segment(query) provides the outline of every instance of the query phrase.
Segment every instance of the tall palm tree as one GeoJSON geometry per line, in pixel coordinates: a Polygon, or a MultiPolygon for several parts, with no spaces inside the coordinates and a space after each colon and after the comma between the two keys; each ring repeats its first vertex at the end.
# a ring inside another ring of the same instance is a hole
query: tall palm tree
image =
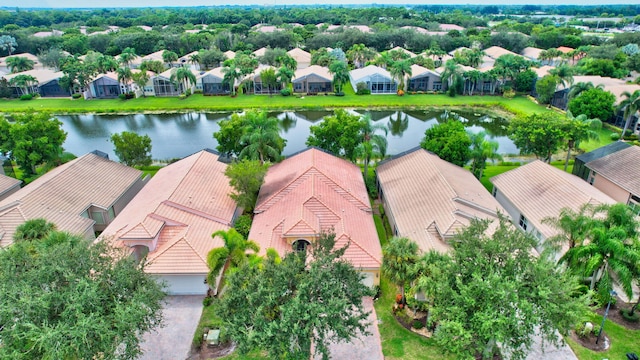
{"type": "Polygon", "coordinates": [[[196,83],[196,77],[191,70],[185,67],[179,67],[171,74],[170,79],[178,88],[178,84],[183,85],[184,87],[182,92],[184,93],[189,88],[196,83]]]}
{"type": "Polygon", "coordinates": [[[637,113],[640,108],[640,90],[635,90],[632,94],[627,91],[623,92],[622,96],[626,98],[620,102],[617,109],[618,111],[623,110],[623,117],[626,118],[625,125],[621,136],[619,141],[621,141],[626,134],[627,129],[628,129],[631,122],[632,117],[637,113]]]}
{"type": "Polygon", "coordinates": [[[222,69],[222,73],[224,74],[223,82],[229,85],[231,92],[232,96],[236,96],[236,89],[235,85],[238,80],[242,79],[244,75],[242,73],[240,68],[238,67],[233,59],[225,61],[225,65],[222,69]]]}
{"type": "Polygon", "coordinates": [[[549,74],[557,78],[559,84],[561,84],[566,88],[571,87],[573,80],[574,68],[567,64],[564,63],[554,68],[549,70],[549,74]]]}
{"type": "Polygon", "coordinates": [[[365,179],[369,177],[368,170],[368,165],[373,157],[383,158],[386,156],[387,142],[386,135],[387,137],[387,128],[381,124],[375,124],[369,115],[366,115],[361,118],[361,137],[362,141],[356,149],[356,154],[364,160],[364,175],[365,179]],[[383,132],[385,136],[375,133],[379,130],[383,132]]]}
{"type": "Polygon", "coordinates": [[[260,79],[262,83],[263,89],[266,85],[269,95],[273,92],[271,91],[277,84],[277,77],[274,69],[270,67],[265,69],[260,72],[260,79]]]}
{"type": "Polygon", "coordinates": [[[471,151],[470,156],[472,160],[470,172],[475,175],[477,179],[481,179],[484,169],[485,169],[487,160],[502,160],[502,156],[498,152],[499,144],[495,141],[486,139],[486,132],[482,131],[475,134],[469,134],[471,141],[471,151]]]}
{"type": "Polygon", "coordinates": [[[239,158],[258,159],[262,165],[267,161],[277,161],[280,157],[286,141],[279,134],[278,119],[271,117],[268,118],[265,112],[250,111],[245,115],[247,118],[247,124],[240,139],[240,142],[247,145],[240,151],[239,158]]]}
{"type": "Polygon", "coordinates": [[[469,84],[469,95],[473,95],[473,91],[474,92],[477,85],[477,82],[481,80],[483,76],[483,75],[480,71],[476,70],[472,70],[464,73],[464,77],[468,80],[469,84]]]}
{"type": "Polygon", "coordinates": [[[22,94],[27,94],[35,92],[34,88],[38,83],[38,81],[34,76],[21,74],[14,77],[9,81],[9,84],[19,89],[22,94]]]}
{"type": "Polygon", "coordinates": [[[134,82],[138,87],[138,88],[142,90],[143,97],[147,97],[144,91],[144,87],[145,87],[150,78],[149,74],[145,71],[140,71],[132,74],[132,79],[134,82]]]}
{"type": "Polygon", "coordinates": [[[127,67],[121,67],[116,70],[118,80],[122,85],[126,92],[129,87],[129,83],[132,79],[133,75],[131,69],[127,67]]]}
{"type": "Polygon", "coordinates": [[[411,64],[410,60],[402,59],[404,60],[400,60],[394,61],[392,65],[389,70],[390,73],[393,78],[398,80],[399,84],[398,90],[405,91],[405,81],[406,77],[412,75],[411,64]]]}
{"type": "Polygon", "coordinates": [[[485,52],[480,49],[476,48],[474,48],[467,52],[468,62],[469,60],[469,66],[476,68],[482,63],[482,60],[485,54],[485,52]]]}
{"type": "Polygon", "coordinates": [[[199,53],[194,53],[189,56],[189,62],[196,67],[196,69],[200,70],[200,67],[201,57],[199,53]]]}
{"type": "Polygon", "coordinates": [[[561,251],[564,246],[568,246],[568,250],[583,244],[587,237],[593,221],[593,215],[594,207],[588,203],[581,206],[577,212],[569,208],[563,208],[557,217],[545,217],[541,223],[549,225],[558,231],[558,234],[546,239],[544,244],[547,249],[555,253],[561,251]]]}
{"type": "Polygon", "coordinates": [[[564,171],[567,171],[569,161],[572,149],[573,150],[579,147],[580,142],[592,139],[597,140],[599,139],[599,135],[598,131],[602,128],[602,122],[598,119],[590,119],[584,114],[574,117],[570,110],[567,113],[567,120],[565,132],[565,136],[567,144],[567,153],[564,167],[564,171]]]}
{"type": "Polygon", "coordinates": [[[281,66],[278,70],[276,74],[278,81],[282,84],[282,88],[289,88],[292,82],[292,80],[295,75],[294,71],[284,66],[281,66]]]}
{"type": "Polygon", "coordinates": [[[279,56],[276,60],[276,61],[279,65],[288,69],[295,72],[297,69],[297,62],[291,55],[287,54],[283,56],[279,56]]]}
{"type": "Polygon", "coordinates": [[[446,79],[448,88],[451,87],[456,79],[462,77],[462,69],[459,64],[458,64],[452,59],[446,62],[442,73],[440,78],[446,79]]]}
{"type": "Polygon", "coordinates": [[[365,45],[360,43],[361,44],[353,44],[351,48],[347,52],[347,56],[349,60],[354,66],[356,68],[362,68],[367,62],[375,57],[375,52],[373,49],[369,48],[365,45]]]}
{"type": "Polygon", "coordinates": [[[579,82],[572,85],[570,90],[567,96],[569,101],[570,100],[578,96],[583,92],[594,88],[603,89],[604,89],[604,85],[600,84],[596,86],[591,82],[579,82]]]}
{"type": "Polygon", "coordinates": [[[31,70],[34,68],[35,62],[25,57],[19,56],[15,56],[6,58],[6,66],[10,69],[11,73],[16,73],[31,70]]]}
{"type": "Polygon", "coordinates": [[[346,63],[342,61],[336,60],[331,63],[329,67],[329,71],[333,76],[333,85],[336,93],[340,93],[343,91],[343,87],[349,80],[349,75],[347,65],[346,63]]]}
{"type": "Polygon", "coordinates": [[[110,71],[115,71],[118,67],[118,63],[113,56],[105,55],[100,54],[97,58],[95,63],[96,67],[96,70],[100,73],[106,73],[110,71]]]}
{"type": "Polygon", "coordinates": [[[251,240],[247,240],[233,228],[226,231],[221,230],[213,233],[212,238],[221,237],[225,246],[211,249],[207,256],[207,263],[210,270],[207,279],[209,286],[213,288],[216,286],[215,281],[218,275],[228,269],[236,269],[248,262],[252,256],[256,256],[260,248],[258,244],[251,240]],[[252,250],[254,254],[247,254],[247,250],[252,250]]]}
{"type": "Polygon", "coordinates": [[[416,243],[405,237],[393,237],[382,249],[383,258],[382,267],[382,272],[388,279],[399,287],[404,301],[405,289],[405,284],[414,280],[416,269],[415,265],[418,260],[418,247],[416,243]]]}
{"type": "Polygon", "coordinates": [[[137,56],[135,51],[136,50],[130,47],[126,47],[119,56],[118,60],[122,65],[129,68],[131,63],[137,56]]]}
{"type": "Polygon", "coordinates": [[[173,67],[173,63],[177,61],[179,57],[178,57],[177,53],[174,52],[169,50],[165,50],[162,54],[162,57],[164,62],[169,68],[173,67]]]}

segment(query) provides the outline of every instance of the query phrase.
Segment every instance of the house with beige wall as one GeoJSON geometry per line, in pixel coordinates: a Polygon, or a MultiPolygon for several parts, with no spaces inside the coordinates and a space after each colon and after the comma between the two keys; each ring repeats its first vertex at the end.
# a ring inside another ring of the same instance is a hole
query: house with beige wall
{"type": "Polygon", "coordinates": [[[93,240],[96,232],[100,232],[115,219],[129,202],[146,184],[147,179],[141,171],[110,160],[105,154],[97,152],[87,154],[57,167],[0,201],[0,247],[11,245],[16,228],[27,220],[43,218],[56,225],[58,230],[80,235],[93,240]]]}
{"type": "Polygon", "coordinates": [[[254,218],[249,238],[259,244],[261,254],[265,255],[267,248],[273,248],[282,256],[293,251],[305,251],[307,246],[315,242],[323,232],[331,231],[335,233],[336,247],[341,248],[349,244],[344,258],[364,275],[363,283],[369,286],[379,285],[382,260],[382,253],[372,214],[372,210],[360,168],[356,165],[316,148],[310,148],[287,158],[281,162],[270,167],[264,179],[254,211],[254,218]]]}

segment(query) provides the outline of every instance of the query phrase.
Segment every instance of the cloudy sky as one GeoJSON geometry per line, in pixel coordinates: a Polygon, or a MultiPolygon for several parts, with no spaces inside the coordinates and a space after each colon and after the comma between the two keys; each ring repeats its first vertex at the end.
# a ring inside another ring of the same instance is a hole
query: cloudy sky
{"type": "MultiPolygon", "coordinates": [[[[71,8],[130,7],[193,6],[246,5],[275,5],[292,4],[296,5],[333,4],[415,4],[446,4],[450,5],[457,4],[461,5],[468,4],[505,4],[505,1],[495,0],[372,0],[230,0],[124,0],[0,0],[0,6],[15,7],[71,8]]],[[[639,0],[509,0],[508,4],[533,4],[537,5],[552,4],[602,5],[607,4],[637,4],[639,0]]]]}

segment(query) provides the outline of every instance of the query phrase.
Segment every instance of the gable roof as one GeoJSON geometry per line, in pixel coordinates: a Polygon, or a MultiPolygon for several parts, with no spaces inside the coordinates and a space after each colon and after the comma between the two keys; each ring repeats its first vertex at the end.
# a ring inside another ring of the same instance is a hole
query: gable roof
{"type": "Polygon", "coordinates": [[[275,248],[281,255],[293,250],[286,239],[295,240],[300,237],[315,237],[323,231],[334,229],[338,247],[351,242],[344,258],[358,268],[379,269],[382,259],[381,250],[365,185],[359,167],[347,161],[315,148],[310,148],[288,158],[282,162],[271,167],[267,173],[254,211],[255,215],[249,238],[260,244],[262,254],[269,248],[275,248]]]}
{"type": "Polygon", "coordinates": [[[257,57],[264,56],[264,53],[265,55],[267,48],[265,47],[261,47],[263,48],[258,49],[253,52],[253,55],[257,57]]]}
{"type": "Polygon", "coordinates": [[[35,69],[17,73],[13,73],[2,76],[8,81],[9,81],[15,77],[21,75],[25,75],[32,76],[38,81],[38,85],[43,85],[57,79],[61,78],[64,74],[63,72],[51,70],[51,69],[42,68],[40,69],[35,69]]]}
{"type": "Polygon", "coordinates": [[[223,80],[225,75],[222,71],[223,67],[218,67],[205,72],[204,72],[197,76],[197,79],[201,79],[208,76],[212,76],[217,78],[221,80],[222,81],[223,80]]]}
{"type": "Polygon", "coordinates": [[[393,48],[388,51],[400,51],[409,56],[412,58],[417,56],[416,54],[402,47],[398,46],[397,46],[393,48]]]}
{"type": "Polygon", "coordinates": [[[399,236],[407,237],[416,242],[423,252],[434,250],[445,252],[451,247],[445,241],[456,234],[458,230],[469,225],[472,218],[497,220],[497,211],[505,212],[500,205],[483,186],[469,171],[441,159],[436,155],[421,148],[417,148],[379,163],[376,172],[382,195],[387,205],[387,213],[394,219],[399,236]]]}
{"type": "Polygon", "coordinates": [[[636,195],[640,195],[640,147],[636,146],[630,146],[623,149],[595,160],[585,163],[588,168],[596,172],[598,176],[601,176],[621,187],[630,193],[636,195]]]}
{"type": "Polygon", "coordinates": [[[544,50],[539,48],[533,47],[526,47],[522,50],[522,54],[523,56],[528,58],[537,60],[538,59],[540,55],[544,50]]]}
{"type": "Polygon", "coordinates": [[[390,73],[386,70],[380,67],[373,65],[369,65],[363,68],[351,70],[349,73],[351,78],[354,80],[359,80],[369,76],[378,75],[382,76],[389,79],[392,79],[390,73]]]}
{"type": "Polygon", "coordinates": [[[315,75],[325,79],[330,82],[334,79],[330,73],[328,68],[316,65],[312,65],[308,67],[301,69],[295,71],[294,82],[299,81],[311,75],[315,75]]]}
{"type": "Polygon", "coordinates": [[[224,174],[227,165],[219,161],[219,155],[211,151],[203,150],[161,169],[101,234],[100,239],[113,242],[117,246],[125,246],[125,242],[132,241],[138,244],[156,242],[156,248],[148,254],[146,271],[150,273],[163,274],[204,274],[208,272],[206,261],[207,254],[213,248],[223,246],[223,241],[219,238],[211,239],[211,233],[220,230],[227,230],[231,227],[236,207],[235,202],[228,196],[232,191],[228,179],[224,174]]]}
{"type": "Polygon", "coordinates": [[[94,220],[81,216],[91,205],[107,210],[130,188],[141,178],[142,172],[94,154],[90,153],[59,166],[48,172],[0,202],[0,225],[4,230],[4,235],[0,235],[0,246],[6,246],[10,244],[16,227],[26,220],[38,218],[44,218],[48,221],[54,223],[60,231],[67,231],[74,234],[84,234],[94,225],[94,220]]]}
{"type": "Polygon", "coordinates": [[[492,46],[488,48],[483,50],[487,56],[488,56],[494,59],[498,59],[499,57],[504,55],[509,54],[517,56],[522,56],[515,53],[501,47],[497,46],[492,46]]]}
{"type": "Polygon", "coordinates": [[[412,65],[411,66],[411,75],[410,79],[418,78],[419,77],[423,75],[427,75],[429,74],[434,75],[440,78],[440,74],[439,74],[434,71],[419,65],[414,64],[412,65]]]}
{"type": "Polygon", "coordinates": [[[453,31],[451,30],[463,31],[465,28],[461,26],[453,24],[439,24],[439,26],[440,30],[445,31],[453,31]]]}
{"type": "Polygon", "coordinates": [[[231,59],[235,58],[236,54],[236,53],[230,50],[227,51],[223,53],[226,57],[227,59],[231,59]]]}
{"type": "Polygon", "coordinates": [[[7,193],[17,188],[19,188],[22,181],[5,175],[4,174],[0,174],[0,200],[2,200],[7,193]]]}
{"type": "Polygon", "coordinates": [[[532,67],[531,70],[535,72],[538,78],[541,78],[545,76],[550,74],[550,70],[555,68],[555,67],[547,65],[542,65],[544,66],[536,67],[532,67]]]}
{"type": "Polygon", "coordinates": [[[539,160],[536,160],[527,164],[491,178],[490,180],[494,185],[508,200],[514,206],[527,218],[528,222],[547,238],[556,234],[557,230],[547,224],[543,224],[542,220],[547,217],[554,217],[558,216],[562,208],[569,208],[577,212],[582,205],[587,203],[596,204],[615,204],[614,200],[599,190],[578,177],[556,168],[539,160]]]}
{"type": "MultiPolygon", "coordinates": [[[[625,80],[615,78],[596,76],[598,75],[579,75],[573,77],[573,85],[582,82],[586,83],[591,82],[595,86],[602,85],[604,90],[612,93],[616,98],[616,104],[623,100],[622,93],[626,91],[632,93],[637,90],[640,90],[640,85],[634,84],[627,84],[625,80]]],[[[556,91],[560,91],[567,88],[566,86],[559,84],[556,91]]]]}
{"type": "Polygon", "coordinates": [[[596,149],[590,152],[586,153],[576,156],[576,160],[579,160],[586,164],[592,161],[632,146],[631,144],[621,141],[616,141],[609,144],[596,149]]]}
{"type": "Polygon", "coordinates": [[[291,57],[295,59],[298,64],[303,63],[310,63],[311,61],[311,54],[308,52],[299,48],[295,48],[287,52],[291,57]]]}
{"type": "Polygon", "coordinates": [[[9,56],[1,57],[0,58],[0,66],[5,67],[7,66],[6,61],[8,58],[13,57],[21,57],[26,58],[33,61],[34,62],[34,66],[36,66],[40,65],[39,58],[38,60],[37,56],[30,53],[22,53],[18,54],[14,54],[9,56]]]}

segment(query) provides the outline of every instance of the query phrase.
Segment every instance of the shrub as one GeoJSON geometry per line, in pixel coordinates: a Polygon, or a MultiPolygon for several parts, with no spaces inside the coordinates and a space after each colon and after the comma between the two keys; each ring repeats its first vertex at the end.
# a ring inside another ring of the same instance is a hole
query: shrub
{"type": "Polygon", "coordinates": [[[191,89],[187,89],[185,92],[185,94],[187,97],[191,95],[191,89]]]}
{"type": "Polygon", "coordinates": [[[183,100],[187,98],[187,95],[183,94],[181,94],[177,97],[181,100],[183,100]]]}
{"type": "Polygon", "coordinates": [[[620,134],[616,133],[613,133],[610,135],[610,139],[613,141],[618,141],[620,138],[620,134]]]}
{"type": "Polygon", "coordinates": [[[290,96],[291,94],[291,90],[287,88],[280,90],[281,95],[287,97],[285,96],[290,96]]]}
{"type": "Polygon", "coordinates": [[[402,96],[406,93],[401,89],[400,88],[397,92],[397,93],[398,96],[402,96]]]}
{"type": "Polygon", "coordinates": [[[370,88],[369,90],[365,82],[360,82],[356,84],[356,93],[359,95],[367,95],[371,94],[370,88]]]}
{"type": "Polygon", "coordinates": [[[118,96],[120,98],[118,99],[125,100],[127,99],[126,94],[121,94],[118,96]]]}
{"type": "Polygon", "coordinates": [[[636,311],[632,316],[631,313],[631,309],[621,309],[620,312],[621,315],[626,321],[635,323],[640,321],[640,312],[636,311]]]}
{"type": "Polygon", "coordinates": [[[514,90],[512,89],[508,89],[503,92],[503,97],[506,98],[510,99],[514,98],[516,94],[514,90]]]}
{"type": "Polygon", "coordinates": [[[192,93],[197,94],[202,94],[203,92],[203,90],[201,89],[197,89],[192,93]]]}
{"type": "Polygon", "coordinates": [[[623,140],[632,141],[638,140],[638,135],[634,134],[630,134],[632,135],[627,135],[623,138],[625,139],[623,140]]]}
{"type": "Polygon", "coordinates": [[[246,214],[239,216],[235,223],[234,228],[242,235],[246,238],[247,238],[252,224],[252,220],[250,216],[246,214]]]}
{"type": "Polygon", "coordinates": [[[345,96],[345,93],[341,91],[336,93],[335,92],[335,96],[341,97],[345,96]]]}
{"type": "Polygon", "coordinates": [[[413,320],[412,325],[413,328],[416,329],[422,329],[424,326],[423,322],[419,320],[415,319],[417,320],[413,320]]]}
{"type": "Polygon", "coordinates": [[[367,176],[365,178],[365,185],[366,185],[369,196],[374,199],[378,197],[378,191],[376,183],[375,177],[367,176]]]}
{"type": "Polygon", "coordinates": [[[82,94],[78,93],[74,93],[72,96],[73,99],[78,99],[82,97],[82,94]]]}
{"type": "Polygon", "coordinates": [[[207,307],[210,306],[213,300],[210,296],[208,296],[203,299],[203,306],[207,307]]]}
{"type": "Polygon", "coordinates": [[[20,96],[20,100],[26,101],[31,100],[32,100],[33,96],[34,95],[29,94],[25,94],[20,96]]]}

